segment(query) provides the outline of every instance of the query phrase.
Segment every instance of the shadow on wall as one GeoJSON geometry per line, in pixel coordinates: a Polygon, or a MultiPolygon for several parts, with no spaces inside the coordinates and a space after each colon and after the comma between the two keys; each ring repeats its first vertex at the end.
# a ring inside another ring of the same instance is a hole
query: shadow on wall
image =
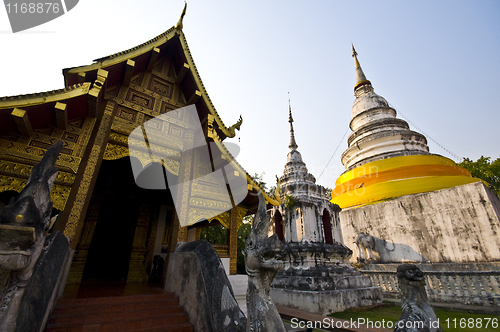
{"type": "Polygon", "coordinates": [[[357,260],[363,263],[369,261],[373,263],[400,263],[417,262],[421,263],[430,262],[425,257],[416,251],[409,245],[400,243],[395,243],[375,237],[368,234],[360,233],[356,241],[354,242],[357,246],[357,260]]]}

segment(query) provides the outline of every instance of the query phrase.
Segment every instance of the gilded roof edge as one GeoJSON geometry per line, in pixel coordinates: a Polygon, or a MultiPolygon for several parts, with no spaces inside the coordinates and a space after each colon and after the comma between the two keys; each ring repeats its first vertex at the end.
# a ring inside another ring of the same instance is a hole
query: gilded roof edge
{"type": "Polygon", "coordinates": [[[155,47],[162,45],[172,38],[177,31],[173,26],[170,29],[154,38],[144,43],[124,51],[119,52],[111,55],[93,60],[94,63],[87,65],[65,69],[70,74],[76,74],[90,71],[111,66],[118,63],[122,62],[150,51],[155,47]]]}
{"type": "Polygon", "coordinates": [[[241,114],[238,122],[228,128],[224,124],[224,123],[218,114],[208,94],[202,81],[194,61],[187,43],[186,37],[182,31],[179,32],[181,44],[185,54],[186,58],[191,69],[192,74],[199,89],[202,94],[203,99],[209,111],[213,116],[218,125],[218,129],[220,129],[226,136],[231,138],[236,135],[235,131],[236,129],[240,130],[240,127],[243,121],[241,114]]]}
{"type": "Polygon", "coordinates": [[[5,108],[34,105],[63,100],[87,94],[90,90],[91,84],[93,84],[89,82],[85,82],[66,87],[62,89],[30,94],[13,96],[4,97],[0,98],[0,109],[5,108]]]}

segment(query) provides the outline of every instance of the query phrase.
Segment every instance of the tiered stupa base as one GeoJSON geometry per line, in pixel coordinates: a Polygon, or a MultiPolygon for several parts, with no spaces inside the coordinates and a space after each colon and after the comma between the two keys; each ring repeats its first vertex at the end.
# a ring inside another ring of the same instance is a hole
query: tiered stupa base
{"type": "Polygon", "coordinates": [[[373,286],[369,277],[362,275],[348,263],[348,259],[352,255],[352,251],[343,245],[339,244],[311,243],[306,242],[304,243],[286,243],[285,247],[287,267],[279,273],[274,282],[271,292],[271,296],[275,304],[323,315],[343,311],[349,308],[373,305],[382,302],[382,289],[373,286]]]}

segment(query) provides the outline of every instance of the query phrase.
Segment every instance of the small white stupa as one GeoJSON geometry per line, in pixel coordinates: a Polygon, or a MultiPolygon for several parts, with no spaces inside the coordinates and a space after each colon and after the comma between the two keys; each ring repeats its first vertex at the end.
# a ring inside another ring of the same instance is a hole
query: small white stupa
{"type": "Polygon", "coordinates": [[[283,204],[272,208],[270,212],[274,222],[274,231],[284,243],[284,256],[285,268],[276,276],[271,293],[272,299],[276,304],[323,315],[344,310],[351,307],[357,307],[376,304],[381,301],[381,290],[372,286],[370,278],[362,275],[350,265],[349,260],[353,252],[343,244],[338,215],[339,207],[329,202],[324,187],[317,184],[314,176],[309,173],[300,153],[295,139],[292,113],[289,105],[290,142],[284,174],[280,179],[281,200],[283,204]]]}

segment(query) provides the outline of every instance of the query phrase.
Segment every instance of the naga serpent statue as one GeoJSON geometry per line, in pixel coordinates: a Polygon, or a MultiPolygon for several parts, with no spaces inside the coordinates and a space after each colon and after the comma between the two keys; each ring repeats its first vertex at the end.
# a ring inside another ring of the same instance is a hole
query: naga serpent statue
{"type": "Polygon", "coordinates": [[[54,167],[59,154],[63,146],[63,142],[59,141],[46,151],[40,163],[34,165],[26,185],[17,197],[12,199],[9,204],[5,207],[0,215],[0,273],[2,278],[0,305],[0,331],[11,331],[15,329],[20,304],[27,284],[33,272],[34,267],[44,247],[46,235],[56,217],[51,218],[53,204],[50,197],[52,187],[59,171],[54,167]]]}
{"type": "Polygon", "coordinates": [[[410,264],[403,264],[398,267],[397,272],[398,282],[402,296],[401,300],[402,314],[396,324],[395,332],[441,332],[443,331],[439,324],[439,321],[432,307],[429,302],[425,288],[425,278],[423,273],[416,265],[410,264]]]}
{"type": "Polygon", "coordinates": [[[247,306],[247,332],[262,332],[266,331],[281,332],[287,332],[274,303],[270,296],[270,291],[271,285],[279,270],[283,268],[283,261],[279,259],[282,251],[282,244],[275,233],[268,238],[268,232],[270,224],[270,218],[267,213],[266,208],[266,203],[262,193],[259,192],[259,201],[258,210],[254,217],[251,231],[247,239],[244,251],[246,271],[248,275],[247,306]]]}

